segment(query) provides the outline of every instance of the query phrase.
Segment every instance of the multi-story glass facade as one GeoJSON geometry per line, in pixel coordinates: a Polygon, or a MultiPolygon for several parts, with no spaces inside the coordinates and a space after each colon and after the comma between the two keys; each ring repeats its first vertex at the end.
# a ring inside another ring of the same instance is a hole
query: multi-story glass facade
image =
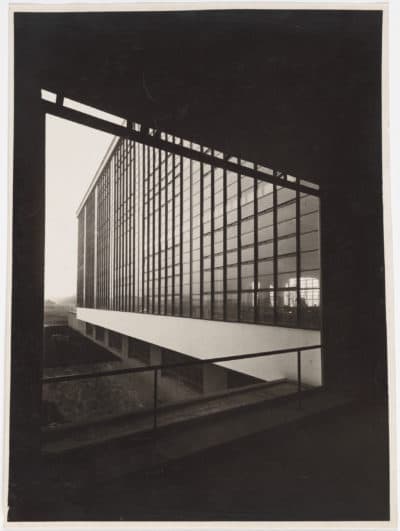
{"type": "MultiPolygon", "coordinates": [[[[291,178],[291,187],[264,181],[260,170],[259,179],[130,140],[119,139],[78,214],[78,306],[130,312],[138,312],[185,317],[310,328],[320,328],[320,268],[319,199],[317,189],[306,194],[298,179],[291,178]]],[[[257,172],[260,167],[230,156],[231,161],[257,172]]],[[[201,152],[213,155],[213,150],[196,146],[201,152]]],[[[275,178],[279,173],[270,171],[275,178]]]]}

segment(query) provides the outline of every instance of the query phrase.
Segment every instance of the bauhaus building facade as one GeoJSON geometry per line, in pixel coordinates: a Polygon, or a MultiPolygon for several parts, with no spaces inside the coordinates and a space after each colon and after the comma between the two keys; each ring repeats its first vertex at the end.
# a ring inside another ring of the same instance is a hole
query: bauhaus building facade
{"type": "MultiPolygon", "coordinates": [[[[77,317],[80,329],[124,357],[147,344],[150,361],[161,362],[179,354],[198,358],[259,352],[282,348],[320,344],[321,283],[320,266],[319,193],[318,186],[290,175],[162,133],[160,139],[185,147],[192,156],[184,156],[132,140],[116,138],[111,145],[78,210],[78,262],[77,317]]],[[[275,360],[246,360],[224,364],[242,373],[266,380],[294,376],[294,361],[283,357],[275,360]]],[[[312,384],[320,384],[322,380],[321,351],[315,350],[305,353],[304,379],[312,384]]]]}

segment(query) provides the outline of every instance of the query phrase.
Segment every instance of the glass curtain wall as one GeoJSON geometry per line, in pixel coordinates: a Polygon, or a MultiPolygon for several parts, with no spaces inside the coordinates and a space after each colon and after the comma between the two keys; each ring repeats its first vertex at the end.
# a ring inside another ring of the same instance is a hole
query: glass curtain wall
{"type": "MultiPolygon", "coordinates": [[[[320,268],[319,197],[216,167],[132,141],[120,139],[97,183],[97,251],[96,255],[97,297],[90,296],[94,266],[90,253],[95,232],[93,217],[95,192],[91,193],[79,216],[78,299],[81,306],[207,319],[301,327],[318,329],[320,325],[320,268]],[[87,257],[83,260],[83,214],[86,209],[86,241],[87,257]],[[84,263],[87,286],[83,297],[82,280],[84,263]]],[[[228,160],[241,163],[240,159],[232,157],[228,160]]],[[[199,148],[206,153],[212,153],[211,149],[199,148]]]]}

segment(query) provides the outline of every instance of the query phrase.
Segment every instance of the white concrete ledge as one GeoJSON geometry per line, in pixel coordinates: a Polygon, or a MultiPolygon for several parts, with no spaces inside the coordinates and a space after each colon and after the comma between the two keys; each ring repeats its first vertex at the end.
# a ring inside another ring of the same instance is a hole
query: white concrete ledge
{"type": "MultiPolygon", "coordinates": [[[[212,357],[237,355],[320,344],[321,336],[319,331],[261,325],[195,319],[83,308],[77,308],[77,319],[135,338],[200,359],[207,359],[212,357]]],[[[220,364],[247,374],[268,380],[285,377],[295,378],[297,368],[296,353],[263,358],[241,360],[220,364]]],[[[321,354],[319,350],[305,351],[302,355],[302,371],[305,383],[321,385],[321,354]]]]}

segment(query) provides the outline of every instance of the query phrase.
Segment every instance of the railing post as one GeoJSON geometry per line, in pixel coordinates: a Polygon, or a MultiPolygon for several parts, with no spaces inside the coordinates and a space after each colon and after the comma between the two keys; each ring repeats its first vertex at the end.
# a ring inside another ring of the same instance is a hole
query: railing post
{"type": "Polygon", "coordinates": [[[157,412],[158,392],[158,368],[154,369],[154,389],[153,410],[153,430],[155,431],[157,428],[157,412]]]}
{"type": "Polygon", "coordinates": [[[297,370],[298,398],[298,409],[302,409],[302,398],[301,377],[301,351],[300,348],[297,352],[297,370]]]}

